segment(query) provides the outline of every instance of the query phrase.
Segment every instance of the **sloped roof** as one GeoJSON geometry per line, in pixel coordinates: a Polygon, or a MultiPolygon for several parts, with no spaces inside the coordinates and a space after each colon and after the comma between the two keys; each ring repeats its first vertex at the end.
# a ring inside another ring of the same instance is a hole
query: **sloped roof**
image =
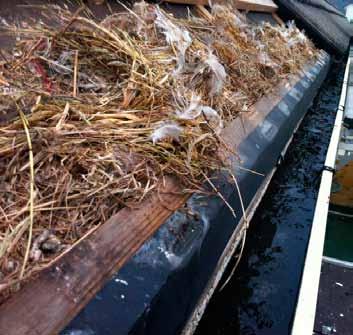
{"type": "Polygon", "coordinates": [[[294,19],[301,21],[304,26],[321,41],[324,46],[326,46],[329,51],[333,51],[340,54],[345,54],[349,46],[350,39],[353,35],[353,25],[349,24],[344,14],[325,0],[276,0],[276,2],[282,10],[284,9],[296,18],[294,19]]]}

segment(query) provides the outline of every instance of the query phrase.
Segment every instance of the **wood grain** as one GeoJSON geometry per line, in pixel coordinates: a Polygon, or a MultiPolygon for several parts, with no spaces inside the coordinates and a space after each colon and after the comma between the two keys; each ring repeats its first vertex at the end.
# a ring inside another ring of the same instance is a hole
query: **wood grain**
{"type": "Polygon", "coordinates": [[[208,1],[206,0],[166,0],[165,2],[175,3],[189,5],[208,5],[208,1]]]}
{"type": "MultiPolygon", "coordinates": [[[[237,9],[248,11],[271,12],[269,13],[275,12],[278,8],[276,4],[271,0],[234,0],[234,4],[237,9]]],[[[165,2],[176,3],[188,5],[196,5],[205,6],[209,5],[209,1],[207,0],[165,0],[165,2]]],[[[222,4],[222,1],[215,2],[222,4]]]]}
{"type": "Polygon", "coordinates": [[[273,11],[272,16],[274,19],[280,26],[284,27],[285,25],[284,21],[280,18],[276,12],[274,12],[273,11]]]}
{"type": "Polygon", "coordinates": [[[189,195],[176,194],[182,190],[177,181],[171,178],[166,178],[166,182],[159,195],[155,194],[144,201],[138,209],[124,208],[109,220],[90,236],[75,247],[50,268],[40,273],[39,277],[28,283],[8,301],[0,307],[0,334],[12,335],[57,334],[76,315],[97,292],[111,275],[117,271],[166,220],[175,210],[185,203],[189,195]]]}
{"type": "Polygon", "coordinates": [[[235,0],[235,5],[237,9],[248,11],[271,12],[270,13],[277,11],[278,7],[272,0],[235,0]]]}

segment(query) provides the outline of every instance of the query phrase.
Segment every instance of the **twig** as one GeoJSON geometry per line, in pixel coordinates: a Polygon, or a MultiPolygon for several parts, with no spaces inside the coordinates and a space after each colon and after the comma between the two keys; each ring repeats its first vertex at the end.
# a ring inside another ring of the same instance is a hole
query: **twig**
{"type": "Polygon", "coordinates": [[[76,50],[74,56],[74,68],[73,85],[73,97],[77,97],[77,82],[78,64],[78,50],[76,50]]]}
{"type": "Polygon", "coordinates": [[[204,172],[201,172],[201,173],[205,179],[210,185],[212,188],[216,193],[222,200],[224,203],[229,209],[234,218],[236,218],[236,214],[234,210],[227,200],[224,197],[214,184],[207,176],[204,172]]]}
{"type": "Polygon", "coordinates": [[[243,200],[237,180],[234,175],[229,169],[228,172],[230,175],[236,187],[238,194],[243,214],[243,220],[245,223],[245,229],[243,230],[242,243],[240,251],[237,257],[238,257],[236,262],[230,274],[226,280],[222,285],[218,291],[222,291],[227,284],[229,283],[235,272],[240,262],[243,252],[245,245],[248,226],[248,221],[243,200]]]}
{"type": "Polygon", "coordinates": [[[3,59],[5,62],[6,63],[8,63],[8,60],[2,50],[0,50],[0,55],[3,59]]]}
{"type": "Polygon", "coordinates": [[[25,254],[20,274],[20,279],[22,279],[24,274],[29,255],[32,240],[32,236],[34,217],[34,163],[31,138],[28,128],[28,121],[25,116],[21,110],[19,110],[20,117],[22,121],[25,132],[28,145],[29,155],[30,167],[29,165],[30,171],[30,190],[29,213],[29,219],[30,217],[29,225],[28,240],[25,254]]]}

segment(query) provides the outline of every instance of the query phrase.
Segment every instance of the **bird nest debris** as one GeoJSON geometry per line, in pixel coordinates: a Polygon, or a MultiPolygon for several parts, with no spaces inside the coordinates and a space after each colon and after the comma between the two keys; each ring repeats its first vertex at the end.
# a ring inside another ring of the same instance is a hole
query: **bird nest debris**
{"type": "Polygon", "coordinates": [[[2,113],[13,116],[0,124],[0,290],[5,296],[18,287],[19,283],[50,264],[75,243],[125,206],[135,207],[159,186],[165,176],[172,175],[179,179],[186,192],[203,192],[206,176],[226,167],[219,154],[219,149],[229,150],[221,139],[222,128],[241,113],[246,113],[252,105],[287,77],[300,71],[306,63],[316,58],[318,53],[312,43],[290,22],[287,27],[273,26],[267,23],[254,25],[232,7],[214,5],[210,14],[177,19],[156,5],[140,2],[123,13],[116,13],[98,22],[82,10],[73,14],[65,8],[54,6],[40,8],[44,17],[50,18],[50,24],[41,21],[31,26],[6,24],[1,28],[17,38],[15,49],[0,62],[0,108],[2,113]]]}

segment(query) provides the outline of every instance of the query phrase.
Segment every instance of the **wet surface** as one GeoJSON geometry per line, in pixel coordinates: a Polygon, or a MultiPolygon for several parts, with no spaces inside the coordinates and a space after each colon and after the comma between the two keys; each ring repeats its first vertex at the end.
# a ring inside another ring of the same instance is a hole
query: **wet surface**
{"type": "Polygon", "coordinates": [[[318,190],[321,172],[333,125],[343,77],[344,63],[334,63],[323,86],[295,136],[284,161],[277,171],[264,198],[251,223],[242,260],[233,278],[227,286],[212,299],[198,328],[197,334],[240,334],[244,335],[257,334],[266,335],[289,334],[297,297],[302,269],[318,190]]]}

